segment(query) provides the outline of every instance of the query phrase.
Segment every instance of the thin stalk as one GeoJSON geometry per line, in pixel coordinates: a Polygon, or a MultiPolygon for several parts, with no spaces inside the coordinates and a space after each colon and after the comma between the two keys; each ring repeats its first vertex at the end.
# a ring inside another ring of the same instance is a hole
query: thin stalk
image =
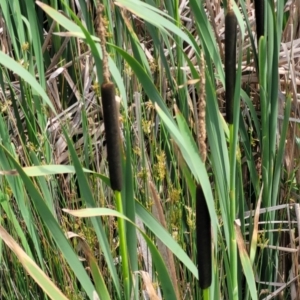
{"type": "Polygon", "coordinates": [[[234,222],[236,213],[236,198],[235,194],[236,162],[236,145],[234,135],[234,125],[229,123],[230,139],[229,144],[230,166],[230,190],[229,194],[230,204],[230,229],[231,233],[230,256],[230,265],[231,273],[232,287],[232,291],[233,299],[238,300],[238,293],[237,270],[237,250],[236,235],[234,226],[234,222]]]}
{"type": "Polygon", "coordinates": [[[209,300],[210,298],[209,288],[207,288],[203,290],[203,300],[209,300]]]}
{"type": "MultiPolygon", "coordinates": [[[[125,295],[125,299],[130,299],[130,279],[129,262],[128,264],[129,259],[127,251],[126,237],[125,220],[120,218],[118,218],[118,226],[120,242],[120,249],[122,261],[122,269],[124,284],[125,295]]],[[[114,191],[116,202],[116,208],[119,213],[123,214],[123,209],[121,193],[121,192],[116,190],[114,191]]]]}

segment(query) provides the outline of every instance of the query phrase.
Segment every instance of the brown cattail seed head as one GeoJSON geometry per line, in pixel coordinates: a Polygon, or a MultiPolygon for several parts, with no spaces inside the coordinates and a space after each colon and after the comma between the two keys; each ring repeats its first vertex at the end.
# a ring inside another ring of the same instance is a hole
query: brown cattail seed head
{"type": "Polygon", "coordinates": [[[264,35],[264,1],[260,0],[256,0],[254,1],[255,7],[256,27],[257,37],[257,44],[258,46],[259,38],[264,35]]]}
{"type": "Polygon", "coordinates": [[[236,78],[236,47],[237,25],[237,20],[233,10],[229,10],[226,15],[225,20],[225,81],[226,103],[226,119],[229,124],[233,124],[233,116],[234,94],[236,78]]]}
{"type": "Polygon", "coordinates": [[[101,87],[101,91],[103,111],[104,121],[106,136],[109,171],[111,186],[113,190],[121,191],[122,187],[122,171],[121,158],[120,135],[119,119],[118,117],[117,104],[115,98],[115,88],[113,83],[104,83],[101,87]]]}
{"type": "Polygon", "coordinates": [[[209,212],[202,188],[199,184],[196,188],[196,224],[197,246],[197,256],[198,266],[199,284],[201,289],[206,289],[211,285],[212,275],[212,258],[211,235],[211,222],[209,212]]]}

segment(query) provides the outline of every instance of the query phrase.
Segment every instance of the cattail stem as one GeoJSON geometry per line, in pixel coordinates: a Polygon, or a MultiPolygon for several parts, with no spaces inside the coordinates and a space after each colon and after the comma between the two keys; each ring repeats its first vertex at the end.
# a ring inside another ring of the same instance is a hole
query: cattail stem
{"type": "MultiPolygon", "coordinates": [[[[120,252],[122,260],[122,271],[123,275],[125,298],[123,299],[130,299],[130,275],[129,262],[129,258],[127,250],[126,237],[126,233],[125,220],[120,218],[118,218],[118,226],[120,242],[120,252]]],[[[119,191],[115,191],[116,207],[117,211],[122,214],[124,214],[122,202],[121,194],[119,191]]]]}
{"type": "Polygon", "coordinates": [[[197,254],[198,266],[199,284],[201,289],[205,290],[209,288],[211,284],[212,278],[212,259],[211,236],[211,223],[210,216],[205,197],[201,186],[197,184],[196,191],[196,224],[197,246],[197,254]]]}
{"type": "Polygon", "coordinates": [[[236,189],[235,190],[236,172],[236,157],[237,149],[235,129],[233,124],[229,124],[229,150],[230,172],[229,200],[230,202],[230,214],[229,218],[230,226],[230,243],[229,250],[231,277],[232,286],[233,290],[233,299],[236,300],[238,299],[238,291],[237,270],[238,266],[237,265],[237,249],[236,236],[234,224],[234,221],[236,217],[236,197],[235,193],[236,189]]]}
{"type": "Polygon", "coordinates": [[[229,124],[233,124],[233,114],[234,96],[236,77],[236,47],[237,25],[237,20],[235,14],[231,8],[227,13],[225,19],[225,82],[226,104],[226,120],[229,124]]]}
{"type": "MultiPolygon", "coordinates": [[[[226,105],[226,119],[229,125],[229,150],[230,172],[229,194],[230,208],[230,214],[229,218],[230,226],[230,245],[228,245],[230,254],[230,264],[231,274],[230,274],[233,291],[233,298],[234,300],[238,299],[237,268],[237,248],[234,224],[234,220],[236,215],[236,199],[235,195],[236,167],[236,153],[237,143],[236,139],[238,122],[234,125],[234,97],[236,81],[236,51],[237,29],[237,19],[233,10],[232,0],[228,2],[228,11],[225,17],[225,71],[226,105]]],[[[238,120],[238,114],[235,119],[238,120]]]]}

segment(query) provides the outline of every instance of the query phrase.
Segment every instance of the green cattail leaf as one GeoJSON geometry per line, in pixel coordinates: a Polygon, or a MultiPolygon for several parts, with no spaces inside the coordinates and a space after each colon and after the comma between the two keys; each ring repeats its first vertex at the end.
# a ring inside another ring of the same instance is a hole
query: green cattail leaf
{"type": "Polygon", "coordinates": [[[252,269],[251,261],[250,261],[243,238],[239,225],[238,225],[236,221],[234,225],[235,227],[234,229],[236,233],[236,239],[239,252],[239,254],[244,273],[249,289],[251,297],[251,299],[256,300],[258,299],[257,295],[258,295],[255,282],[254,273],[252,269]]]}

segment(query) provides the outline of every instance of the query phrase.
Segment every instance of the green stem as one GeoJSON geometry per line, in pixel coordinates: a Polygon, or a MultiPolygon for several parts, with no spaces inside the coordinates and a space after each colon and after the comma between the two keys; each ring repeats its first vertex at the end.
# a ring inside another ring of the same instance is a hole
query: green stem
{"type": "Polygon", "coordinates": [[[203,289],[203,300],[209,300],[210,299],[209,288],[205,288],[207,289],[203,289]]]}
{"type": "MultiPolygon", "coordinates": [[[[125,220],[120,218],[118,218],[118,225],[120,244],[120,249],[122,261],[122,270],[124,283],[125,295],[125,299],[130,299],[130,276],[129,265],[128,263],[129,259],[127,254],[126,233],[125,224],[125,220]]],[[[116,203],[116,208],[119,213],[123,214],[123,207],[122,203],[121,192],[116,190],[113,192],[115,193],[116,203]]]]}
{"type": "Polygon", "coordinates": [[[237,249],[236,236],[234,224],[235,219],[236,215],[236,202],[235,189],[236,167],[236,140],[234,136],[234,125],[229,123],[230,137],[229,151],[230,159],[230,189],[229,193],[230,203],[230,218],[231,234],[230,257],[230,265],[231,273],[232,287],[233,299],[238,300],[238,295],[237,272],[237,249]]]}

